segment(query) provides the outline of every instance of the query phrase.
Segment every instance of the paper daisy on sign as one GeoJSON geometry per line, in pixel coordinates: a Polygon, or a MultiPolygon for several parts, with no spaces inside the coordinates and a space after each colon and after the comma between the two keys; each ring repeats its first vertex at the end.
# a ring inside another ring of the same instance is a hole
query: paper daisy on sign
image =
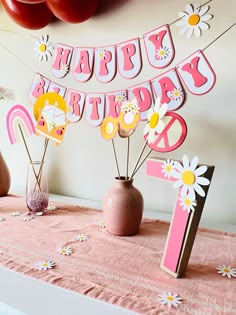
{"type": "Polygon", "coordinates": [[[159,295],[159,299],[161,302],[161,304],[166,305],[169,307],[174,306],[174,307],[178,307],[182,302],[182,298],[177,295],[178,294],[174,294],[171,292],[167,292],[169,293],[163,293],[159,295]]]}
{"type": "Polygon", "coordinates": [[[3,217],[0,217],[0,222],[6,221],[7,220],[3,217]]]}
{"type": "Polygon", "coordinates": [[[173,90],[169,92],[169,95],[171,99],[176,101],[179,100],[183,99],[184,95],[183,90],[180,88],[174,88],[173,90]]]}
{"type": "Polygon", "coordinates": [[[89,239],[89,235],[85,234],[86,233],[82,233],[76,236],[75,237],[74,239],[81,242],[87,241],[89,239]]]}
{"type": "Polygon", "coordinates": [[[73,253],[73,249],[70,247],[62,247],[58,249],[57,248],[57,253],[59,253],[61,255],[65,256],[69,256],[73,253]]]}
{"type": "Polygon", "coordinates": [[[98,55],[99,59],[104,59],[106,54],[106,50],[104,49],[98,49],[98,55]]]}
{"type": "Polygon", "coordinates": [[[172,177],[178,179],[174,183],[174,188],[181,188],[180,196],[183,197],[188,196],[193,202],[196,198],[196,193],[203,197],[205,196],[205,192],[201,186],[206,186],[210,184],[210,182],[208,179],[201,176],[207,171],[207,166],[201,166],[197,168],[198,162],[199,160],[197,156],[190,162],[186,155],[183,156],[183,165],[177,161],[174,162],[174,169],[172,173],[172,177]]]}
{"type": "Polygon", "coordinates": [[[167,47],[160,47],[156,52],[155,58],[159,60],[162,60],[167,58],[170,54],[170,49],[167,47]]]}
{"type": "Polygon", "coordinates": [[[126,93],[124,92],[119,92],[115,97],[115,102],[120,103],[124,102],[126,99],[126,93]]]}
{"type": "Polygon", "coordinates": [[[57,264],[53,261],[40,261],[35,264],[36,269],[41,270],[47,271],[46,270],[54,268],[56,265],[57,264]]]}
{"type": "Polygon", "coordinates": [[[189,39],[191,38],[193,34],[197,37],[199,38],[202,34],[202,30],[208,30],[210,27],[208,23],[205,22],[208,21],[212,19],[214,15],[206,15],[210,8],[209,6],[202,6],[199,4],[191,5],[193,4],[187,4],[186,7],[186,11],[183,11],[179,13],[179,17],[182,18],[176,24],[176,26],[181,27],[180,34],[186,33],[186,37],[189,39]]]}
{"type": "Polygon", "coordinates": [[[11,216],[15,217],[18,216],[19,216],[23,213],[20,211],[14,211],[16,212],[12,212],[11,215],[11,216]]]}
{"type": "Polygon", "coordinates": [[[62,64],[60,67],[60,72],[64,75],[66,75],[69,71],[69,66],[66,64],[62,64]]]}
{"type": "Polygon", "coordinates": [[[52,56],[52,52],[54,48],[53,44],[52,43],[47,40],[49,40],[49,36],[47,34],[46,36],[42,36],[36,41],[36,45],[34,49],[34,50],[36,53],[35,55],[37,59],[41,62],[44,61],[42,62],[48,61],[48,58],[52,56]]]}
{"type": "Polygon", "coordinates": [[[179,198],[180,202],[180,206],[182,206],[184,211],[187,210],[189,214],[192,209],[193,212],[197,204],[195,200],[194,200],[188,195],[184,196],[186,197],[181,197],[179,198]]]}
{"type": "Polygon", "coordinates": [[[104,229],[102,228],[106,228],[105,222],[98,222],[97,226],[99,226],[97,227],[104,229]]]}
{"type": "Polygon", "coordinates": [[[174,161],[169,159],[165,160],[167,161],[164,161],[161,167],[162,167],[162,173],[164,173],[164,176],[168,178],[169,180],[171,177],[171,175],[173,171],[174,167],[174,161]]]}
{"type": "Polygon", "coordinates": [[[167,111],[167,105],[165,102],[161,107],[160,101],[162,100],[158,97],[155,102],[154,110],[153,108],[149,108],[147,115],[148,123],[145,127],[143,131],[144,135],[148,135],[147,137],[147,141],[148,143],[152,143],[155,139],[155,135],[156,133],[160,134],[163,130],[165,126],[164,122],[162,119],[165,115],[167,111]]]}
{"type": "Polygon", "coordinates": [[[228,278],[235,277],[236,277],[236,268],[234,268],[228,265],[229,266],[225,265],[220,265],[215,269],[219,270],[216,272],[220,274],[224,277],[227,276],[228,278]]]}

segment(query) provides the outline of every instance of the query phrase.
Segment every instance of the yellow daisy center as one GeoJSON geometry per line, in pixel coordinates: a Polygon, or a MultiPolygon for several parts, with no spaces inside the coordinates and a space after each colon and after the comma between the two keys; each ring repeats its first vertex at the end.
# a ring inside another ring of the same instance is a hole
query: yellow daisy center
{"type": "Polygon", "coordinates": [[[160,56],[164,56],[165,54],[165,50],[160,50],[159,52],[160,56]]]}
{"type": "Polygon", "coordinates": [[[173,301],[174,299],[174,297],[172,296],[168,296],[167,299],[169,301],[173,301]]]}
{"type": "Polygon", "coordinates": [[[150,122],[150,128],[152,129],[156,127],[158,123],[159,119],[159,114],[156,112],[155,112],[151,115],[150,122]]]}
{"type": "Polygon", "coordinates": [[[182,180],[185,185],[189,185],[189,186],[194,184],[195,180],[195,176],[193,172],[191,170],[187,170],[183,172],[182,175],[182,180]]]}
{"type": "Polygon", "coordinates": [[[199,23],[200,19],[200,16],[198,14],[194,14],[190,16],[188,20],[189,25],[194,26],[195,26],[199,23]]]}
{"type": "Polygon", "coordinates": [[[184,202],[186,206],[190,206],[191,204],[191,200],[189,198],[185,198],[184,202]]]}
{"type": "Polygon", "coordinates": [[[165,169],[166,169],[167,172],[171,172],[172,168],[172,166],[170,165],[166,165],[165,169]]]}
{"type": "Polygon", "coordinates": [[[45,52],[47,48],[48,47],[44,44],[41,44],[39,48],[40,52],[45,52]]]}
{"type": "Polygon", "coordinates": [[[111,134],[113,131],[114,127],[112,122],[108,122],[105,127],[105,133],[107,134],[111,134]]]}
{"type": "Polygon", "coordinates": [[[67,251],[65,249],[61,249],[61,253],[65,253],[67,251]]]}
{"type": "Polygon", "coordinates": [[[177,90],[174,91],[174,96],[176,96],[176,97],[180,95],[179,91],[177,90]]]}
{"type": "Polygon", "coordinates": [[[227,273],[231,271],[227,268],[224,268],[224,272],[227,273]]]}
{"type": "Polygon", "coordinates": [[[46,262],[42,264],[43,267],[47,267],[48,266],[48,262],[47,264],[46,262]]]}

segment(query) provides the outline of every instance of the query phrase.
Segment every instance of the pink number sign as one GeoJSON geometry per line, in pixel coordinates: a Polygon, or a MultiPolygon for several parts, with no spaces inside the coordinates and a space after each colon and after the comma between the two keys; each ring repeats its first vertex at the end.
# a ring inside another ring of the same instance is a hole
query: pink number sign
{"type": "Polygon", "coordinates": [[[198,165],[198,159],[196,156],[190,163],[185,155],[183,158],[183,165],[181,165],[179,161],[174,162],[174,161],[151,158],[146,161],[146,174],[150,176],[154,177],[174,183],[174,187],[178,188],[177,200],[171,222],[161,263],[161,268],[176,278],[180,277],[185,273],[198,227],[204,205],[207,195],[210,183],[214,170],[214,166],[208,166],[198,165]]]}

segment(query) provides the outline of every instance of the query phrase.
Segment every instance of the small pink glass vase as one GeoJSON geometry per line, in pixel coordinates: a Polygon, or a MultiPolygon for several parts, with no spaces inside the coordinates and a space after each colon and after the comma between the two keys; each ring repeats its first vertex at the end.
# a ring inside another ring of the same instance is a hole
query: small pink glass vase
{"type": "Polygon", "coordinates": [[[103,202],[103,208],[104,220],[106,225],[107,231],[114,235],[123,236],[129,236],[134,235],[138,233],[142,218],[143,212],[143,198],[141,193],[138,189],[133,186],[133,179],[126,180],[124,176],[119,178],[115,178],[115,182],[113,187],[108,191],[104,197],[103,202]]]}
{"type": "Polygon", "coordinates": [[[47,174],[43,163],[39,161],[36,161],[32,163],[29,163],[27,175],[26,192],[26,201],[29,211],[36,215],[43,215],[46,211],[46,209],[48,205],[49,194],[48,193],[48,187],[47,174]]]}

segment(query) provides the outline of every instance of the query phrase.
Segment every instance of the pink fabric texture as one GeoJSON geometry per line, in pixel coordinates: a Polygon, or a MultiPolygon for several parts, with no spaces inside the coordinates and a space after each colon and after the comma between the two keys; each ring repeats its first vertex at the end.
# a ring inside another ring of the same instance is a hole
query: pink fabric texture
{"type": "Polygon", "coordinates": [[[22,216],[12,217],[11,212],[18,211],[27,212],[24,197],[9,196],[0,198],[0,217],[5,217],[5,221],[0,222],[0,265],[7,268],[31,277],[98,299],[132,310],[140,314],[154,315],[159,314],[210,314],[214,315],[223,314],[236,314],[236,278],[223,277],[217,273],[216,266],[226,264],[236,268],[236,234],[219,232],[203,229],[198,230],[186,274],[182,279],[175,279],[160,269],[160,262],[163,252],[169,226],[169,223],[157,220],[143,219],[139,233],[135,236],[125,237],[114,236],[110,234],[103,228],[96,225],[104,219],[102,211],[73,205],[57,204],[59,209],[29,221],[24,221],[22,216]],[[178,308],[161,305],[158,295],[170,291],[177,294],[182,298],[182,303],[178,308]],[[37,270],[34,265],[39,261],[52,260],[56,262],[56,267],[46,271],[37,270]],[[57,253],[57,249],[64,246],[71,246],[75,252],[69,256],[62,256],[57,253]],[[89,235],[88,241],[80,242],[73,239],[80,233],[85,233],[89,235]]]}

